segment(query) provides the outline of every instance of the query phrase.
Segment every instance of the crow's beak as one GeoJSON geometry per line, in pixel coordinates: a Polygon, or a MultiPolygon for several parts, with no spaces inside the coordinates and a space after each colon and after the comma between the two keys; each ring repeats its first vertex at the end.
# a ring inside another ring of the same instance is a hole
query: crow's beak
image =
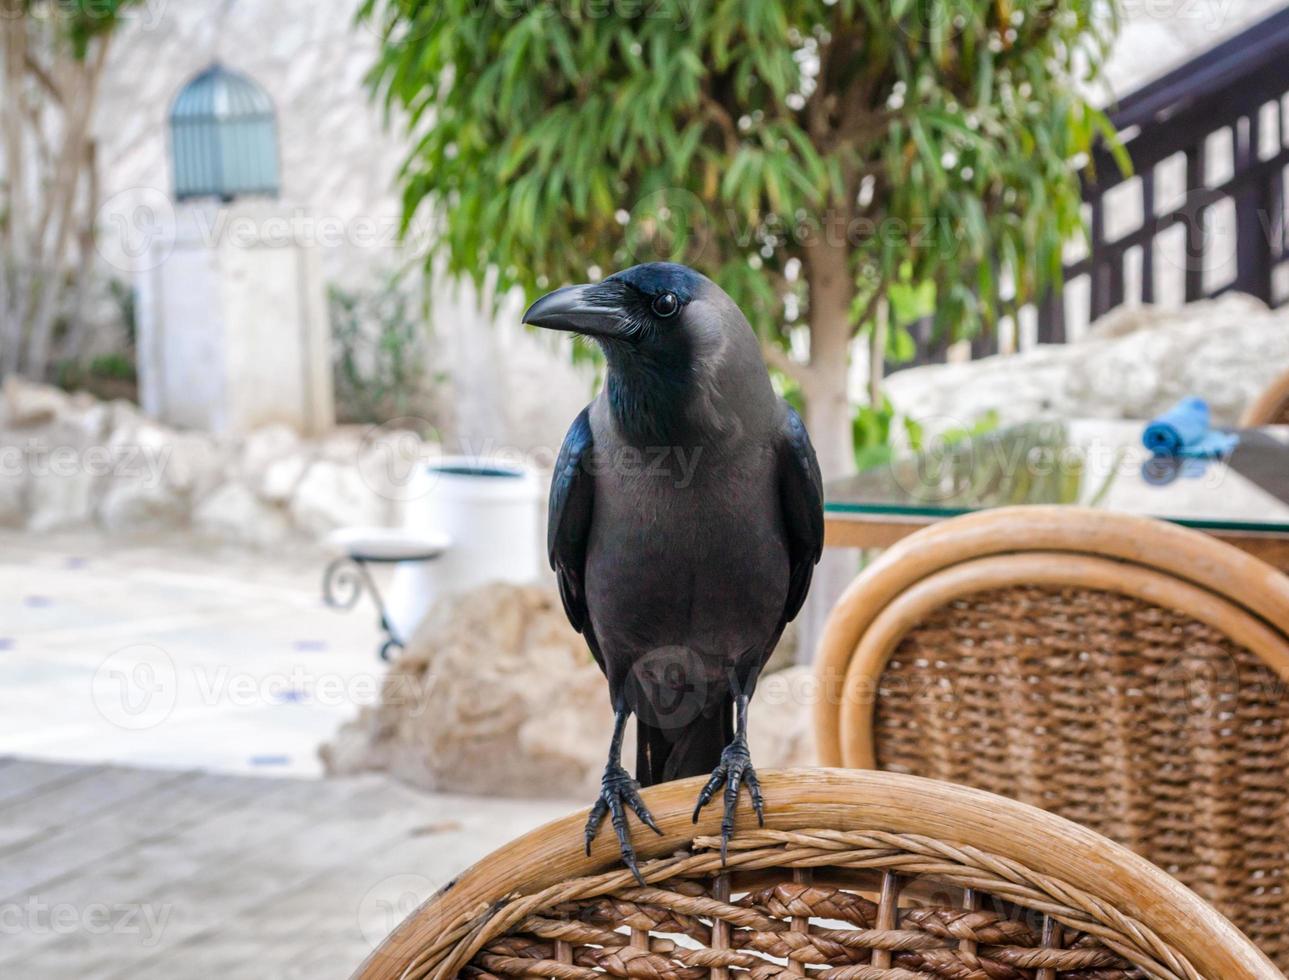
{"type": "Polygon", "coordinates": [[[568,286],[554,291],[537,300],[525,313],[522,319],[523,323],[545,328],[572,332],[594,337],[623,339],[626,335],[627,323],[614,289],[603,283],[598,284],[568,286]]]}

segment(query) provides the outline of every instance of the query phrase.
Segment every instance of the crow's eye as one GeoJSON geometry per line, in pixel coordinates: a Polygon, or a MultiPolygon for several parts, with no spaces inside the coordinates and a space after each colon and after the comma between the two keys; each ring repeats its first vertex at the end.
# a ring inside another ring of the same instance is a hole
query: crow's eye
{"type": "Polygon", "coordinates": [[[664,292],[653,299],[652,307],[653,311],[659,316],[665,318],[673,316],[678,310],[680,305],[678,300],[675,294],[671,292],[664,292]]]}

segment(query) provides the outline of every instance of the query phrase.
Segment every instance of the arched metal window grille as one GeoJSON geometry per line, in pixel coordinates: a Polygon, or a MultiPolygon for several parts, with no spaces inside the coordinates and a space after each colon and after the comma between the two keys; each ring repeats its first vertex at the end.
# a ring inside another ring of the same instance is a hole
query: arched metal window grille
{"type": "Polygon", "coordinates": [[[212,196],[224,200],[247,195],[277,196],[279,189],[279,163],[275,108],[265,91],[247,77],[215,64],[192,79],[177,95],[170,113],[175,196],[179,200],[212,196]]]}

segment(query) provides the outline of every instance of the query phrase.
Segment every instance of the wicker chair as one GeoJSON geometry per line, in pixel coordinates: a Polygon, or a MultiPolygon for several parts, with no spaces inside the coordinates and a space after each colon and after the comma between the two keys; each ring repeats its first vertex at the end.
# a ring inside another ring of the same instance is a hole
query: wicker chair
{"type": "Polygon", "coordinates": [[[1266,564],[1206,535],[1164,522],[1075,508],[1021,507],[984,512],[936,524],[895,544],[852,584],[830,616],[821,645],[815,718],[820,758],[825,765],[886,769],[971,785],[1053,811],[1126,845],[1185,883],[1227,915],[1279,965],[1289,971],[1289,703],[1282,686],[1289,677],[1289,579],[1266,564]]]}
{"type": "Polygon", "coordinates": [[[590,858],[582,854],[582,812],[522,837],[476,865],[405,919],[354,975],[361,980],[545,978],[592,980],[605,976],[666,980],[818,978],[822,980],[1123,980],[1138,977],[1272,980],[1281,976],[1259,951],[1216,911],[1151,864],[1086,829],[1022,804],[975,790],[895,774],[836,770],[785,770],[763,774],[768,823],[758,830],[747,806],[724,870],[719,858],[718,815],[705,814],[695,829],[689,815],[702,778],[674,782],[644,792],[664,836],[637,833],[647,885],[642,887],[621,867],[611,834],[599,836],[590,858]]]}
{"type": "Polygon", "coordinates": [[[1268,425],[1289,425],[1289,372],[1286,372],[1273,381],[1245,411],[1240,420],[1241,427],[1254,427],[1268,425]]]}

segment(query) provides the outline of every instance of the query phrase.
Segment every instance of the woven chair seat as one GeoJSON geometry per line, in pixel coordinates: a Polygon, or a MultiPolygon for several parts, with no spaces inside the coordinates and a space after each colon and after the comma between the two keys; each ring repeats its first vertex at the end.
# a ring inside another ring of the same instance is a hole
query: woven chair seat
{"type": "Polygon", "coordinates": [[[360,980],[496,980],[538,977],[577,980],[617,977],[645,980],[786,980],[806,976],[826,980],[1119,980],[1154,977],[1170,980],[1237,980],[1281,975],[1219,915],[1157,869],[1106,840],[1042,811],[970,789],[892,774],[800,770],[766,774],[768,828],[738,830],[722,867],[719,838],[704,833],[685,839],[690,799],[703,780],[688,780],[645,791],[665,838],[637,837],[642,853],[669,854],[642,864],[643,887],[598,844],[592,859],[577,856],[581,813],[529,835],[482,862],[408,918],[359,971],[360,980]],[[913,831],[943,825],[944,836],[913,831]]]}
{"type": "Polygon", "coordinates": [[[982,971],[986,977],[1033,977],[1040,968],[1097,980],[1144,976],[1197,977],[1194,968],[1143,925],[1110,912],[1090,896],[987,853],[949,847],[930,839],[890,834],[849,834],[810,830],[792,833],[754,832],[743,835],[724,875],[719,864],[719,839],[697,838],[690,858],[652,887],[624,886],[621,873],[562,883],[510,910],[504,921],[520,921],[484,945],[461,974],[480,978],[547,976],[591,980],[601,975],[669,980],[700,980],[716,967],[746,970],[760,978],[800,976],[790,964],[828,967],[816,974],[824,980],[961,978],[982,971]],[[856,876],[850,888],[814,882],[848,869],[891,869],[901,883],[910,878],[964,896],[962,905],[915,904],[901,911],[898,927],[881,928],[882,907],[859,892],[864,876],[856,876]],[[733,890],[743,868],[776,868],[779,879],[727,900],[717,897],[733,890]],[[1063,945],[1043,941],[1043,922],[1048,915],[1068,930],[1063,945]],[[871,966],[876,949],[890,952],[890,967],[871,966]],[[826,872],[814,871],[826,855],[826,872]]]}

